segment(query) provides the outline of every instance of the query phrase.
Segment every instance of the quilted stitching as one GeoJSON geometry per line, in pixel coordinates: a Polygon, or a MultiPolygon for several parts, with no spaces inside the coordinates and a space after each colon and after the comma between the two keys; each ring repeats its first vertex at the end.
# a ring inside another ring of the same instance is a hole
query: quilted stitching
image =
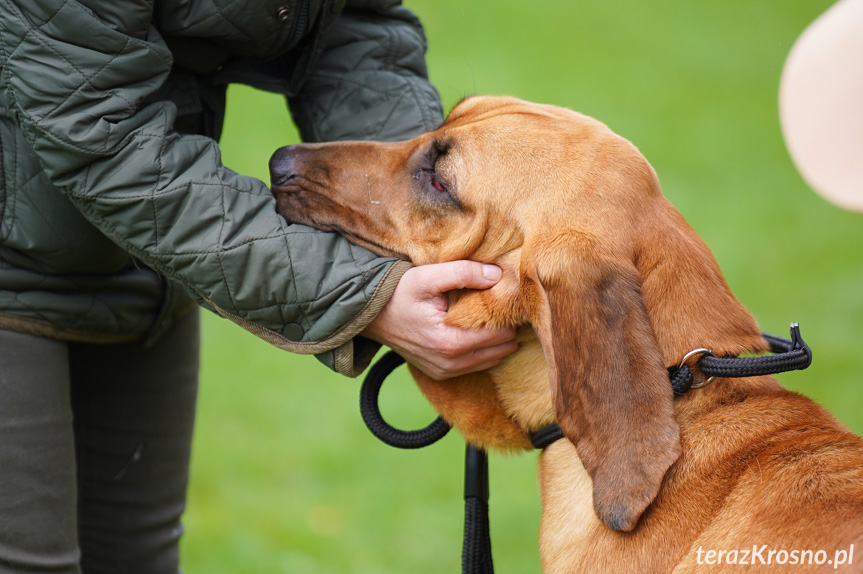
{"type": "Polygon", "coordinates": [[[415,126],[406,130],[406,125],[417,126],[422,130],[433,130],[443,119],[437,91],[427,82],[424,57],[425,39],[418,22],[400,6],[391,10],[399,18],[386,19],[377,15],[361,15],[354,13],[344,15],[332,32],[328,49],[306,82],[302,92],[291,99],[291,109],[305,140],[324,141],[340,139],[365,139],[398,140],[411,136],[418,130],[415,126]],[[374,120],[358,126],[355,120],[357,102],[375,102],[374,120]],[[374,75],[376,81],[368,82],[369,75],[374,75]]]}

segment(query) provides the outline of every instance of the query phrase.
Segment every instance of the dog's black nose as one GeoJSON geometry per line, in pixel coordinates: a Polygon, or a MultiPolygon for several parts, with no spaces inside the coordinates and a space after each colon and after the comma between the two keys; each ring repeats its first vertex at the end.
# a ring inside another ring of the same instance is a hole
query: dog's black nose
{"type": "Polygon", "coordinates": [[[269,163],[270,178],[272,187],[283,185],[292,177],[295,175],[294,166],[294,160],[295,154],[293,150],[293,146],[284,146],[276,151],[271,157],[269,163]]]}

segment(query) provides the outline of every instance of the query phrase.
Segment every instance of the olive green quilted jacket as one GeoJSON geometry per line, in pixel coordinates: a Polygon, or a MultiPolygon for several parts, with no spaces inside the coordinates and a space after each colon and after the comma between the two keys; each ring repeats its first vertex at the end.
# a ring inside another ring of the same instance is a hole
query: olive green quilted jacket
{"type": "Polygon", "coordinates": [[[267,184],[222,167],[217,143],[224,109],[225,86],[233,81],[284,94],[304,140],[369,139],[400,140],[435,127],[442,120],[438,95],[428,81],[424,60],[425,40],[418,20],[394,0],[0,0],[0,327],[72,341],[107,342],[154,339],[190,306],[190,297],[273,344],[293,352],[315,354],[335,370],[353,376],[366,366],[376,346],[356,336],[384,305],[409,263],[376,256],[334,234],[286,223],[277,213],[267,184]]]}

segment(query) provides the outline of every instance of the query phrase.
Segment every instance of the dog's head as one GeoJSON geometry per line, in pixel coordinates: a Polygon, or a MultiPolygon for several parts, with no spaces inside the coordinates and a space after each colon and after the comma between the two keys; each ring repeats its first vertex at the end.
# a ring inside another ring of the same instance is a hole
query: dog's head
{"type": "Polygon", "coordinates": [[[522,380],[509,376],[472,377],[435,383],[414,374],[437,409],[471,441],[488,446],[525,445],[526,435],[554,417],[574,446],[594,482],[594,505],[599,517],[613,529],[630,530],[657,493],[664,474],[680,453],[677,422],[667,369],[694,347],[710,347],[718,354],[734,354],[763,347],[757,327],[748,312],[732,297],[708,249],[662,196],[655,173],[635,147],[596,120],[562,108],[529,103],[510,98],[474,97],[459,103],[439,129],[400,143],[342,142],[289,146],[276,152],[269,165],[279,213],[290,221],[336,231],[379,254],[400,256],[421,264],[467,259],[499,264],[505,273],[500,283],[490,290],[463,293],[451,300],[450,319],[461,326],[530,325],[540,342],[548,375],[522,380]]]}

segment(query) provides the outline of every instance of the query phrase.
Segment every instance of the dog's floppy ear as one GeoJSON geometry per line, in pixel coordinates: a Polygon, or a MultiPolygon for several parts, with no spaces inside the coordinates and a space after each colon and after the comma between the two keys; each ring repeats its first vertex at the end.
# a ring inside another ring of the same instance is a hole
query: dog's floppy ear
{"type": "Polygon", "coordinates": [[[655,497],[667,470],[680,454],[679,431],[674,411],[673,395],[662,356],[641,298],[639,274],[631,262],[596,255],[590,247],[571,240],[565,246],[558,235],[535,250],[526,249],[522,256],[521,286],[524,305],[541,343],[547,364],[557,422],[576,450],[593,481],[593,503],[598,516],[610,529],[632,531],[643,512],[655,497]]]}

